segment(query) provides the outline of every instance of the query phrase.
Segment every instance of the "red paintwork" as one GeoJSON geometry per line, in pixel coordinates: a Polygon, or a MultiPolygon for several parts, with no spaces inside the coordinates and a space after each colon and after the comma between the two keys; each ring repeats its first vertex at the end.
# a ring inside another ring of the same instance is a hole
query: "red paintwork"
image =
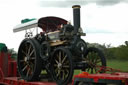
{"type": "Polygon", "coordinates": [[[8,55],[5,51],[5,54],[4,52],[0,52],[0,68],[3,73],[3,74],[5,77],[8,76],[8,55]]]}
{"type": "Polygon", "coordinates": [[[59,27],[62,25],[68,24],[67,23],[68,21],[64,19],[58,17],[50,16],[48,17],[44,17],[39,19],[38,24],[39,27],[42,28],[43,31],[46,32],[51,32],[56,31],[61,28],[59,27]]]}
{"type": "Polygon", "coordinates": [[[9,61],[8,64],[8,70],[9,68],[8,73],[8,78],[10,75],[10,77],[14,76],[15,78],[17,75],[17,65],[16,61],[12,60],[14,61],[9,61]]]}
{"type": "MultiPolygon", "coordinates": [[[[86,72],[84,72],[80,74],[75,76],[74,79],[75,80],[77,78],[86,78],[93,79],[95,83],[97,83],[99,79],[103,79],[112,80],[121,80],[126,83],[124,84],[127,85],[128,85],[128,73],[120,73],[116,72],[118,73],[106,74],[108,73],[100,74],[90,74],[86,72]]],[[[73,85],[73,83],[71,84],[73,85]]]]}
{"type": "Polygon", "coordinates": [[[56,83],[50,82],[51,83],[47,82],[27,82],[23,80],[18,80],[18,77],[7,77],[3,79],[3,83],[5,84],[14,85],[56,85],[56,83]]]}

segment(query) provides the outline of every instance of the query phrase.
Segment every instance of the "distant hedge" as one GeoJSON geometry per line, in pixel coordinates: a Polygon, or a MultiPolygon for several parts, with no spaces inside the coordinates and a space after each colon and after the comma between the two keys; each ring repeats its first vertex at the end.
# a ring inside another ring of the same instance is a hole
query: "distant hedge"
{"type": "Polygon", "coordinates": [[[107,47],[107,51],[106,55],[108,59],[115,59],[124,60],[128,60],[128,46],[122,45],[118,47],[108,48],[107,47]]]}
{"type": "Polygon", "coordinates": [[[111,59],[124,60],[128,60],[128,42],[125,42],[125,45],[121,45],[117,47],[111,47],[111,44],[107,45],[103,44],[103,45],[96,43],[88,43],[89,48],[90,47],[94,47],[98,48],[103,51],[107,59],[111,59]]]}

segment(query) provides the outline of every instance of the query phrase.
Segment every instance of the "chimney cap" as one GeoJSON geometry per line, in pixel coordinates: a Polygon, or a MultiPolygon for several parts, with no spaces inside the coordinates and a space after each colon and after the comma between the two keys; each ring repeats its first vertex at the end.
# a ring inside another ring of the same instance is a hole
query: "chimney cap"
{"type": "Polygon", "coordinates": [[[81,8],[81,6],[79,5],[73,5],[72,8],[81,8]]]}

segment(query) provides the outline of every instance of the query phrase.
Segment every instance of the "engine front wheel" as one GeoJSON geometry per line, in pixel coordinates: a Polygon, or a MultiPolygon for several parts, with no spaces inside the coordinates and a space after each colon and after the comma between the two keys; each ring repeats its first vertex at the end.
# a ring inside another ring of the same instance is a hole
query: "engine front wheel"
{"type": "Polygon", "coordinates": [[[51,69],[53,78],[57,83],[59,85],[66,85],[71,81],[73,74],[74,70],[73,69],[73,63],[71,54],[69,50],[63,47],[60,47],[56,49],[53,54],[51,62],[51,69]]]}
{"type": "Polygon", "coordinates": [[[39,43],[34,39],[25,39],[25,41],[24,39],[20,45],[18,52],[18,56],[17,60],[18,68],[19,73],[22,78],[28,81],[34,81],[38,80],[40,72],[41,72],[41,66],[42,62],[41,64],[41,59],[39,55],[39,43]]]}

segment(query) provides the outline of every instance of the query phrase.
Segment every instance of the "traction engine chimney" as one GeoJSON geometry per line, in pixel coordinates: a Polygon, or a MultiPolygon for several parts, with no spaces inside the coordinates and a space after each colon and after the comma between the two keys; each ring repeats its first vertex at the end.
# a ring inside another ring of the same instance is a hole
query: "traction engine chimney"
{"type": "Polygon", "coordinates": [[[77,34],[78,32],[79,27],[80,29],[80,5],[74,5],[73,7],[72,5],[73,11],[73,16],[74,28],[74,33],[77,34]]]}

